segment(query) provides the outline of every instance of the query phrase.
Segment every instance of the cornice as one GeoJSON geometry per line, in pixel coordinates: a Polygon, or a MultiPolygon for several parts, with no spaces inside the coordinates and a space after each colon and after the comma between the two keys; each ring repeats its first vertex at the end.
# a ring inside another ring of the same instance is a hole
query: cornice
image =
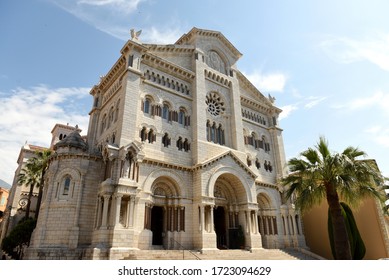
{"type": "Polygon", "coordinates": [[[142,62],[147,65],[157,68],[168,73],[174,73],[174,76],[177,76],[182,79],[190,82],[191,81],[195,78],[195,73],[191,71],[179,66],[159,57],[150,53],[145,53],[142,57],[142,62]]]}

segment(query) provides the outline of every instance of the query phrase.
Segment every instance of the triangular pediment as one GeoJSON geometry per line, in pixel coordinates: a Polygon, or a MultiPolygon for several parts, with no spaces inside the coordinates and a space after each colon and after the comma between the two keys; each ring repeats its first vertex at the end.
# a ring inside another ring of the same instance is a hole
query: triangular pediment
{"type": "Polygon", "coordinates": [[[248,175],[254,179],[256,179],[257,175],[248,167],[246,163],[245,163],[231,150],[229,150],[205,161],[196,165],[195,168],[206,168],[210,166],[213,166],[217,164],[222,160],[226,158],[230,158],[236,163],[235,167],[243,171],[248,174],[248,175]]]}
{"type": "Polygon", "coordinates": [[[179,38],[175,44],[178,45],[191,45],[204,52],[208,52],[212,49],[206,49],[210,46],[217,47],[216,50],[223,52],[227,59],[228,55],[229,64],[233,65],[242,55],[235,47],[221,32],[203,29],[201,29],[194,27],[190,31],[179,38]]]}

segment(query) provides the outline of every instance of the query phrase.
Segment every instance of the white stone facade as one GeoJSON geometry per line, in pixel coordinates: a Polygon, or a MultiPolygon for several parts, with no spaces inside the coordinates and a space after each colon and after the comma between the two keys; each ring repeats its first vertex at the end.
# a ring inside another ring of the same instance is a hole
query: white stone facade
{"type": "Polygon", "coordinates": [[[299,215],[282,197],[278,179],[287,172],[281,130],[277,124],[281,110],[275,107],[273,98],[263,96],[236,67],[236,63],[242,54],[219,32],[194,28],[172,45],[143,44],[137,39],[129,40],[121,50],[121,56],[112,68],[90,92],[94,99],[86,142],[76,132],[56,144],[45,182],[45,191],[39,218],[27,255],[29,259],[121,259],[133,250],[166,249],[177,249],[182,246],[188,249],[208,250],[245,248],[253,250],[261,248],[306,247],[299,215]]]}

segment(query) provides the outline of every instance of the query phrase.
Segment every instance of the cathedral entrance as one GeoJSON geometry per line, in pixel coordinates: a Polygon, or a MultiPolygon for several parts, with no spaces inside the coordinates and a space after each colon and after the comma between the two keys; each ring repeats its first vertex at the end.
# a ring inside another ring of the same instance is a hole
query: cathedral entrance
{"type": "Polygon", "coordinates": [[[163,245],[163,221],[164,223],[163,216],[163,207],[158,206],[154,206],[152,209],[151,214],[151,221],[152,241],[152,245],[163,245]]]}
{"type": "Polygon", "coordinates": [[[224,249],[228,248],[227,243],[226,223],[225,218],[225,212],[224,207],[218,207],[214,209],[214,225],[215,231],[217,238],[217,248],[220,249],[224,249]]]}
{"type": "Polygon", "coordinates": [[[218,249],[238,249],[245,245],[242,236],[247,224],[247,220],[245,212],[242,207],[247,201],[246,191],[238,177],[229,173],[226,173],[219,176],[215,181],[213,189],[213,194],[215,206],[213,210],[213,225],[216,237],[216,245],[218,249]]]}

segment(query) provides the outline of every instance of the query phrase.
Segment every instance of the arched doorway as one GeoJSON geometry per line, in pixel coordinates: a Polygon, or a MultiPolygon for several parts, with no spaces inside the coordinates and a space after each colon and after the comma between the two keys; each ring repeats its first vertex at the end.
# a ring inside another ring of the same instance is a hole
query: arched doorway
{"type": "Polygon", "coordinates": [[[264,248],[277,248],[278,231],[276,211],[275,207],[272,204],[270,197],[266,193],[261,193],[257,195],[257,201],[259,209],[257,218],[258,220],[258,229],[261,235],[262,239],[262,244],[264,248]]]}
{"type": "Polygon", "coordinates": [[[150,204],[146,205],[145,220],[150,222],[145,222],[145,228],[152,232],[152,246],[161,246],[166,249],[174,247],[174,243],[171,239],[175,238],[175,234],[185,231],[185,207],[181,203],[181,198],[178,186],[173,180],[163,175],[154,181],[151,188],[152,195],[150,204]]]}
{"type": "Polygon", "coordinates": [[[215,231],[217,238],[217,248],[220,249],[224,249],[228,248],[227,243],[227,231],[225,217],[225,212],[224,207],[218,207],[214,209],[214,225],[215,231]]]}
{"type": "Polygon", "coordinates": [[[155,206],[152,208],[151,215],[151,230],[153,235],[152,236],[152,245],[163,245],[163,236],[164,226],[163,228],[164,220],[164,212],[163,207],[159,206],[155,206]]]}
{"type": "Polygon", "coordinates": [[[215,206],[213,210],[213,224],[216,236],[217,249],[238,249],[245,246],[244,239],[244,231],[248,223],[245,211],[245,205],[247,205],[248,200],[245,188],[240,180],[235,175],[228,173],[224,173],[217,178],[213,189],[213,193],[215,206]]]}

